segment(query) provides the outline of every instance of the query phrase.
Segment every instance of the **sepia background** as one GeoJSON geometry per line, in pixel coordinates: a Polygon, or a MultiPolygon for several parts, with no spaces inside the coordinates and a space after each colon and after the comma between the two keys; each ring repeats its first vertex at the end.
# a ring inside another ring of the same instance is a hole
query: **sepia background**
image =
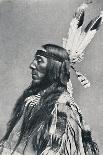
{"type": "MultiPolygon", "coordinates": [[[[54,43],[62,46],[62,38],[66,37],[68,30],[70,22],[76,9],[84,0],[0,0],[0,139],[4,133],[6,128],[6,124],[8,121],[13,107],[17,99],[25,88],[30,84],[31,80],[31,72],[29,66],[33,58],[34,53],[42,44],[49,43],[54,43]]],[[[90,126],[93,134],[99,146],[101,154],[102,155],[103,149],[103,98],[103,50],[103,25],[100,29],[91,43],[86,49],[86,53],[84,61],[77,66],[80,71],[86,75],[91,82],[91,88],[85,89],[81,86],[72,70],[71,71],[71,77],[73,85],[74,91],[74,96],[76,101],[80,107],[86,121],[90,126]]],[[[103,0],[93,0],[93,3],[89,5],[85,15],[85,26],[90,20],[90,19],[98,15],[101,10],[103,10],[103,0]]]]}

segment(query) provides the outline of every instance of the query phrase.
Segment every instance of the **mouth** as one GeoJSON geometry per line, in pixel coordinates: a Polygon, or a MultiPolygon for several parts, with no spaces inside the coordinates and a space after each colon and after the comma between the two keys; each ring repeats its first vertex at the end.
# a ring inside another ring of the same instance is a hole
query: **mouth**
{"type": "Polygon", "coordinates": [[[37,77],[37,75],[36,74],[32,74],[32,78],[37,77]]]}
{"type": "Polygon", "coordinates": [[[35,70],[32,70],[31,74],[34,75],[36,75],[37,74],[35,70]]]}
{"type": "Polygon", "coordinates": [[[36,73],[32,73],[32,75],[38,75],[36,73]]]}
{"type": "Polygon", "coordinates": [[[37,73],[36,72],[32,72],[32,79],[38,78],[37,77],[37,73]]]}

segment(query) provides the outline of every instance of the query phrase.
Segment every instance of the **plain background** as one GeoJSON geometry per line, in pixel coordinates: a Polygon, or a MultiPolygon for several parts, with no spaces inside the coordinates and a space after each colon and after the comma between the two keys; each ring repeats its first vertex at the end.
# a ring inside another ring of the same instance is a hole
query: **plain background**
{"type": "MultiPolygon", "coordinates": [[[[54,43],[62,46],[62,38],[67,36],[66,35],[68,31],[69,24],[76,9],[83,1],[81,0],[0,0],[0,138],[4,133],[6,128],[6,124],[9,119],[12,110],[17,98],[18,98],[24,89],[28,86],[31,81],[31,72],[29,66],[33,58],[34,53],[42,44],[49,43],[54,43]]],[[[86,53],[84,61],[76,66],[82,73],[86,74],[88,78],[91,82],[91,88],[85,89],[81,86],[72,70],[71,71],[71,77],[74,89],[74,96],[76,101],[80,107],[84,116],[84,118],[91,128],[93,136],[96,140],[99,146],[101,154],[102,155],[103,149],[103,96],[103,36],[103,25],[100,29],[91,43],[86,49],[86,53]]],[[[103,10],[103,0],[94,0],[92,4],[90,4],[86,12],[84,26],[94,17],[98,15],[101,10],[103,10]]]]}

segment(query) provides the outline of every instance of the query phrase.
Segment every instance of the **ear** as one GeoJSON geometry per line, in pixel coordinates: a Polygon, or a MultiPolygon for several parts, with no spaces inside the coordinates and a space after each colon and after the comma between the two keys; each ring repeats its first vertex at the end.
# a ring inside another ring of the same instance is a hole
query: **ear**
{"type": "Polygon", "coordinates": [[[65,85],[66,85],[70,78],[70,65],[69,61],[65,60],[62,64],[61,66],[60,77],[61,82],[65,85]]]}

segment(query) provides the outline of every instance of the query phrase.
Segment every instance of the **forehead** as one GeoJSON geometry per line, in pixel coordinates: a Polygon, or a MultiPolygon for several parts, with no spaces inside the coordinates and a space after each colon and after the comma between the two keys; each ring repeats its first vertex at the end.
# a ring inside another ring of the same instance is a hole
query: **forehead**
{"type": "Polygon", "coordinates": [[[46,57],[47,59],[46,52],[42,50],[37,50],[36,54],[35,55],[35,56],[39,55],[40,56],[46,57]]]}
{"type": "Polygon", "coordinates": [[[36,59],[37,60],[41,59],[43,62],[47,62],[49,60],[47,58],[41,55],[37,54],[36,53],[34,60],[36,59]]]}
{"type": "Polygon", "coordinates": [[[65,59],[59,56],[54,53],[47,52],[44,48],[44,50],[37,50],[36,54],[34,55],[37,55],[42,56],[46,58],[50,58],[56,61],[63,62],[64,60],[65,59]]]}

